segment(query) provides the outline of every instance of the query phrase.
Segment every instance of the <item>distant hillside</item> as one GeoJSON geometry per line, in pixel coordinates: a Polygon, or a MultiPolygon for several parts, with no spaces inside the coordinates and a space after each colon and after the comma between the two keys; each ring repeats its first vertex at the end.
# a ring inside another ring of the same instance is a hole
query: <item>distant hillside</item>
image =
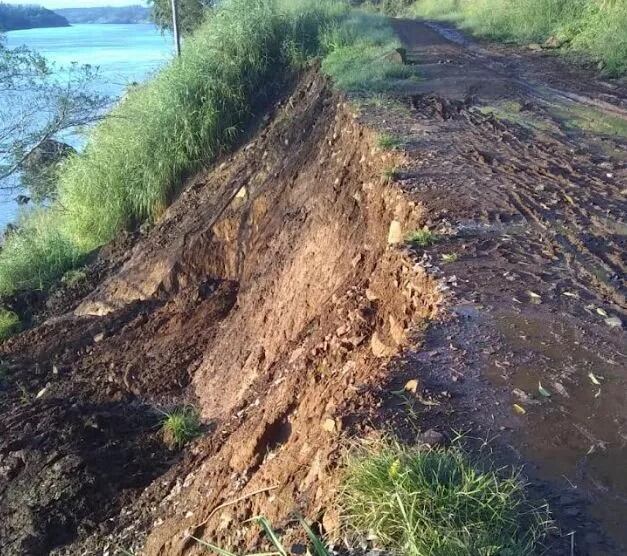
{"type": "Polygon", "coordinates": [[[46,27],[65,27],[69,26],[68,20],[63,16],[42,7],[27,5],[11,5],[0,3],[0,31],[5,31],[46,27]]]}
{"type": "Polygon", "coordinates": [[[108,24],[125,24],[146,23],[150,22],[150,9],[139,5],[134,6],[116,7],[74,8],[58,9],[54,11],[66,18],[72,24],[85,24],[89,23],[108,24]]]}

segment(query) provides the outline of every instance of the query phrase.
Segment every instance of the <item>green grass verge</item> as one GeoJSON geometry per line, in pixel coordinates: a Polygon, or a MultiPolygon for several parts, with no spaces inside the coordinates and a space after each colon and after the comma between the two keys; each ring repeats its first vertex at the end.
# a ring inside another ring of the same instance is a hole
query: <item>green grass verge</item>
{"type": "Polygon", "coordinates": [[[391,443],[387,443],[353,456],[349,461],[340,502],[346,523],[359,536],[368,535],[375,540],[377,547],[409,556],[466,556],[471,555],[494,556],[498,555],[525,556],[535,554],[549,523],[548,511],[544,508],[535,508],[526,500],[523,486],[517,476],[504,476],[494,471],[482,471],[475,467],[461,450],[456,448],[419,450],[391,443]]]}
{"type": "Polygon", "coordinates": [[[404,80],[416,77],[416,70],[410,66],[401,64],[390,57],[401,44],[386,18],[380,15],[355,11],[347,18],[328,27],[323,37],[323,47],[327,53],[322,64],[322,70],[332,77],[339,88],[350,93],[379,93],[399,88],[404,80]]]}
{"type": "Polygon", "coordinates": [[[616,76],[627,73],[627,3],[623,0],[417,0],[409,9],[408,13],[418,16],[451,20],[480,35],[497,40],[511,40],[521,42],[543,42],[551,37],[556,37],[561,42],[570,45],[571,49],[603,61],[607,73],[616,76]]]}
{"type": "Polygon", "coordinates": [[[261,105],[303,61],[320,52],[321,34],[347,13],[349,7],[337,0],[223,0],[212,18],[185,42],[182,55],[146,84],[133,89],[105,120],[92,131],[84,152],[69,159],[60,170],[58,199],[53,207],[26,217],[19,230],[8,238],[0,253],[0,295],[7,295],[22,289],[46,288],[70,269],[80,264],[82,256],[113,238],[120,230],[132,228],[142,221],[159,216],[180,188],[184,178],[213,161],[219,153],[232,147],[252,118],[255,108],[261,105]]]}
{"type": "Polygon", "coordinates": [[[102,123],[94,128],[83,153],[71,157],[59,171],[58,200],[50,208],[33,212],[24,218],[18,231],[10,235],[0,252],[0,297],[28,289],[47,289],[68,271],[83,264],[86,255],[115,237],[121,230],[134,228],[143,221],[156,219],[174,198],[185,178],[212,162],[220,153],[232,148],[260,105],[286,82],[286,78],[313,56],[324,54],[323,69],[346,92],[372,93],[398,87],[405,79],[415,77],[414,70],[389,57],[400,44],[384,16],[349,11],[348,4],[340,0],[224,0],[205,24],[185,42],[183,54],[149,82],[133,89],[102,123]]]}

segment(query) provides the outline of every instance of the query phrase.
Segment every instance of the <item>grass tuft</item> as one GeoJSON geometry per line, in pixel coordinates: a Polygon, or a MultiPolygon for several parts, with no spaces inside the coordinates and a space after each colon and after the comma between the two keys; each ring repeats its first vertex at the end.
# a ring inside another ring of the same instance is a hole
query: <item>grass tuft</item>
{"type": "Polygon", "coordinates": [[[419,450],[388,443],[354,456],[349,460],[340,502],[345,521],[351,531],[360,536],[367,535],[376,540],[377,547],[411,556],[464,556],[472,554],[490,556],[503,555],[530,556],[534,554],[550,522],[547,509],[534,507],[526,500],[523,486],[516,475],[502,476],[494,471],[482,471],[473,466],[466,455],[458,448],[419,450]]]}
{"type": "Polygon", "coordinates": [[[172,412],[165,413],[162,425],[162,428],[166,442],[176,448],[180,448],[201,434],[201,426],[200,417],[197,411],[191,407],[175,408],[172,412]]]}
{"type": "MultiPolygon", "coordinates": [[[[243,523],[253,522],[259,525],[275,551],[273,552],[253,553],[245,555],[247,556],[288,556],[289,552],[267,518],[263,516],[257,516],[243,523]]],[[[305,520],[301,518],[300,523],[307,535],[311,544],[311,549],[308,549],[307,554],[311,554],[314,556],[330,556],[330,553],[319,536],[315,534],[305,520]]],[[[236,556],[238,555],[204,540],[191,536],[197,543],[209,549],[213,552],[222,556],[236,556]]]]}
{"type": "Polygon", "coordinates": [[[4,341],[21,330],[21,323],[17,314],[4,308],[0,308],[0,341],[4,341]]]}
{"type": "Polygon", "coordinates": [[[60,281],[67,286],[72,287],[80,283],[84,282],[87,278],[87,273],[85,269],[72,269],[65,273],[60,281]]]}
{"type": "Polygon", "coordinates": [[[425,228],[416,230],[408,234],[407,241],[412,245],[424,248],[434,245],[439,239],[436,234],[425,227],[425,228]]]}
{"type": "Polygon", "coordinates": [[[379,135],[377,139],[377,144],[381,149],[388,150],[395,150],[400,148],[403,144],[402,139],[394,135],[388,133],[384,133],[379,135]]]}

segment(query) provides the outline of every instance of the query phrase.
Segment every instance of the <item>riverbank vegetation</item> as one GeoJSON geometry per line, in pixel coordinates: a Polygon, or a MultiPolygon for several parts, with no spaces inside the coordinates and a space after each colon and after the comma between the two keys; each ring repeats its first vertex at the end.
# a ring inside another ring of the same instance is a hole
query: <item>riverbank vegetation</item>
{"type": "Polygon", "coordinates": [[[627,73],[627,3],[622,0],[418,0],[403,10],[405,14],[450,20],[482,36],[495,40],[543,43],[548,40],[555,46],[565,46],[571,51],[597,58],[608,75],[622,75],[627,73]]]}

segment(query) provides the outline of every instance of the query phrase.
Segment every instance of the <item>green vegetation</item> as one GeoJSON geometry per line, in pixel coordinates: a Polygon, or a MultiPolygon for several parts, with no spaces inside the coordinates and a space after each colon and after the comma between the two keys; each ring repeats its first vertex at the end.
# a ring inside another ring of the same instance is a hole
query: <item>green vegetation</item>
{"type": "MultiPolygon", "coordinates": [[[[177,10],[179,21],[179,28],[184,35],[189,35],[201,26],[208,14],[208,10],[215,4],[214,0],[177,0],[177,10]]],[[[172,4],[171,0],[149,0],[148,3],[152,8],[150,13],[152,21],[162,29],[172,30],[172,4]]]]}
{"type": "Polygon", "coordinates": [[[165,412],[162,427],[166,441],[175,448],[180,448],[201,434],[201,426],[200,417],[197,411],[192,407],[188,406],[174,409],[170,412],[165,412]]]}
{"type": "Polygon", "coordinates": [[[427,228],[425,228],[416,230],[408,234],[407,240],[410,244],[424,248],[428,247],[434,244],[438,241],[438,236],[427,228]]]}
{"type": "MultiPolygon", "coordinates": [[[[245,522],[254,522],[259,525],[275,550],[274,552],[253,553],[245,556],[287,556],[291,553],[285,547],[277,533],[275,532],[267,518],[259,516],[245,522]]],[[[300,519],[300,523],[305,531],[310,542],[310,547],[307,553],[313,556],[330,556],[330,553],[320,538],[313,531],[304,519],[300,519]]],[[[237,554],[221,548],[208,542],[192,536],[191,538],[201,545],[222,556],[238,556],[237,554]]]]}
{"type": "Polygon", "coordinates": [[[352,531],[361,536],[367,534],[375,537],[378,547],[410,556],[456,556],[479,555],[485,556],[508,555],[525,556],[534,554],[549,524],[549,517],[547,508],[535,508],[526,500],[523,486],[516,475],[505,477],[492,470],[482,471],[472,464],[467,456],[458,448],[440,449],[413,449],[390,442],[354,456],[349,460],[340,502],[346,523],[352,531]]]}
{"type": "Polygon", "coordinates": [[[401,47],[401,43],[394,33],[387,19],[379,15],[360,12],[352,12],[349,17],[342,21],[337,21],[326,30],[323,39],[323,45],[327,53],[322,65],[323,71],[332,76],[337,86],[343,90],[355,93],[372,93],[381,92],[402,86],[403,81],[415,75],[415,69],[397,61],[392,57],[396,49],[401,47]]]}
{"type": "Polygon", "coordinates": [[[184,178],[211,162],[219,153],[232,147],[252,116],[253,107],[261,104],[281,86],[289,74],[308,58],[320,52],[322,31],[341,28],[336,22],[347,13],[347,6],[337,1],[225,0],[196,34],[185,41],[182,55],[150,82],[128,92],[126,98],[92,132],[84,153],[70,157],[61,167],[56,201],[47,211],[33,213],[22,222],[19,230],[8,238],[0,254],[0,296],[22,289],[47,288],[68,270],[80,264],[84,255],[110,240],[121,230],[135,227],[139,222],[159,216],[178,191],[184,178]]]}
{"type": "Polygon", "coordinates": [[[399,148],[403,145],[403,141],[398,137],[394,135],[388,133],[384,133],[379,135],[377,139],[377,143],[379,147],[385,150],[394,150],[399,148]]]}
{"type": "Polygon", "coordinates": [[[544,42],[551,37],[557,45],[567,45],[574,51],[586,54],[602,61],[608,74],[619,75],[627,73],[627,2],[621,0],[417,0],[408,11],[413,15],[451,20],[480,35],[497,40],[511,40],[521,42],[544,42]]]}
{"type": "Polygon", "coordinates": [[[13,312],[3,308],[0,308],[0,342],[8,338],[19,331],[21,327],[20,319],[19,319],[18,315],[13,312]]]}
{"type": "Polygon", "coordinates": [[[555,105],[551,107],[551,113],[561,121],[567,130],[582,130],[591,132],[596,134],[615,137],[627,138],[627,122],[622,118],[604,113],[604,112],[593,107],[585,106],[575,103],[568,104],[555,105]]]}
{"type": "Polygon", "coordinates": [[[396,181],[396,180],[398,176],[398,168],[395,166],[391,166],[389,167],[384,169],[383,174],[383,179],[385,183],[390,183],[396,181]]]}
{"type": "Polygon", "coordinates": [[[63,223],[64,215],[57,206],[49,210],[37,210],[20,222],[18,231],[11,233],[7,238],[0,253],[0,295],[10,294],[17,290],[42,290],[48,288],[67,270],[79,265],[83,259],[83,253],[63,231],[59,224],[63,223]]]}
{"type": "Polygon", "coordinates": [[[442,261],[445,263],[453,263],[457,261],[459,256],[455,253],[446,253],[441,255],[442,261]]]}

